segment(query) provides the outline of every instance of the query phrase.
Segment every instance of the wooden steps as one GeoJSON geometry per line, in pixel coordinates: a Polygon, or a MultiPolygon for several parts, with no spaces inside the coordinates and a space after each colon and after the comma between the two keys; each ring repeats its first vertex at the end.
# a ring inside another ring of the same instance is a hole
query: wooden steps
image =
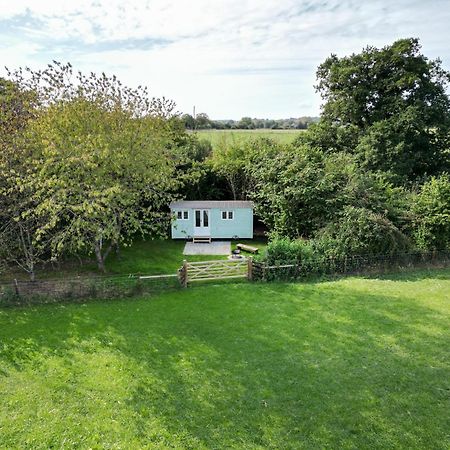
{"type": "Polygon", "coordinates": [[[197,237],[193,237],[193,243],[211,243],[211,237],[209,236],[195,236],[197,237]]]}

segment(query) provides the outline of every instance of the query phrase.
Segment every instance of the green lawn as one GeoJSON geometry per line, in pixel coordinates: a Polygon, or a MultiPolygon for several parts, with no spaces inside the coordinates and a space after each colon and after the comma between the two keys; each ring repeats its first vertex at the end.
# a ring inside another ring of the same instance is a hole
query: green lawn
{"type": "MultiPolygon", "coordinates": [[[[183,256],[185,241],[165,240],[153,240],[137,241],[131,246],[122,248],[119,256],[113,253],[108,258],[106,262],[107,273],[111,275],[122,274],[142,274],[146,275],[167,274],[173,274],[180,268],[184,259],[191,261],[197,261],[221,259],[226,259],[226,256],[208,255],[195,255],[183,256]]],[[[82,275],[88,276],[100,274],[92,256],[89,260],[85,258],[82,264],[76,259],[64,262],[58,267],[47,266],[37,271],[37,279],[64,278],[82,275]]],[[[27,279],[26,272],[12,271],[7,273],[0,274],[0,280],[10,281],[15,278],[22,279],[27,279]]],[[[262,251],[266,246],[267,240],[263,239],[246,240],[241,242],[258,247],[262,251]]],[[[232,241],[232,250],[239,241],[232,241]]]]}
{"type": "Polygon", "coordinates": [[[200,138],[208,139],[214,147],[221,143],[232,144],[239,141],[256,139],[261,137],[270,138],[282,144],[287,144],[292,142],[304,130],[272,130],[259,129],[255,130],[199,130],[196,132],[200,138]]]}
{"type": "Polygon", "coordinates": [[[419,448],[448,449],[450,445],[450,270],[431,272],[419,272],[377,279],[349,278],[333,282],[298,284],[211,284],[140,299],[40,306],[31,308],[0,309],[0,448],[102,448],[279,449],[344,448],[352,449],[419,448]]]}

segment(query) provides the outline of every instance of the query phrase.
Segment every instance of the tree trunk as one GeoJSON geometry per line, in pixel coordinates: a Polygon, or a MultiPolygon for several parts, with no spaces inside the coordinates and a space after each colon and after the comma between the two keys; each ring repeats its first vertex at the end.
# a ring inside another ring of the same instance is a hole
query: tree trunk
{"type": "Polygon", "coordinates": [[[96,242],[95,246],[94,248],[97,262],[98,268],[98,269],[103,272],[107,271],[105,269],[104,258],[101,251],[101,247],[99,242],[96,242]]]}
{"type": "Polygon", "coordinates": [[[97,241],[94,247],[97,262],[98,268],[101,272],[106,272],[105,263],[105,261],[110,252],[115,244],[116,243],[111,243],[103,254],[102,253],[102,249],[101,245],[99,241],[97,241]]]}
{"type": "Polygon", "coordinates": [[[236,189],[235,184],[233,178],[230,178],[229,183],[232,193],[233,197],[233,200],[236,200],[237,195],[236,194],[236,189]]]}

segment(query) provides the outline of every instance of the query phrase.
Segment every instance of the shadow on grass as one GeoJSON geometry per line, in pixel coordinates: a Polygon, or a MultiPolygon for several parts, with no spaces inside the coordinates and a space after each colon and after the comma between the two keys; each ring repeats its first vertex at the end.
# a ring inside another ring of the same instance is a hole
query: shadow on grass
{"type": "Polygon", "coordinates": [[[366,278],[376,279],[398,281],[420,281],[428,279],[445,280],[450,280],[450,267],[448,268],[424,269],[414,269],[401,271],[378,275],[374,275],[366,278]]]}
{"type": "Polygon", "coordinates": [[[446,448],[448,441],[450,370],[448,358],[449,332],[449,306],[439,309],[410,293],[402,292],[401,283],[395,283],[395,291],[371,292],[371,285],[364,292],[348,283],[209,285],[161,296],[153,301],[140,300],[128,302],[95,303],[87,306],[63,305],[0,313],[2,349],[0,359],[20,370],[27,362],[30,354],[56,354],[63,357],[80,343],[95,340],[96,350],[105,348],[123,354],[134,369],[130,379],[132,389],[124,407],[134,412],[133,432],[142,443],[156,440],[163,444],[191,448],[312,448],[319,447],[346,448],[414,448],[421,447],[446,448]],[[168,434],[162,437],[151,435],[149,424],[156,417],[168,434]]]}

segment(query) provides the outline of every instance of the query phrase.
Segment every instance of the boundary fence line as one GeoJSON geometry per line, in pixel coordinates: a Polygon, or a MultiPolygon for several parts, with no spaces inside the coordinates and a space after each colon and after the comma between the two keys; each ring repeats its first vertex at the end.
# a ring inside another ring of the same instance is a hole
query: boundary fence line
{"type": "Polygon", "coordinates": [[[157,275],[139,275],[135,274],[125,275],[82,277],[30,281],[12,280],[6,283],[0,282],[0,305],[31,303],[43,303],[61,300],[99,298],[129,297],[188,286],[192,282],[240,278],[252,281],[299,281],[324,276],[373,275],[412,269],[446,267],[450,267],[450,251],[436,251],[396,254],[398,255],[351,256],[339,258],[318,258],[301,261],[284,261],[268,263],[254,260],[250,257],[240,260],[220,260],[193,262],[184,261],[177,273],[157,275]]]}
{"type": "Polygon", "coordinates": [[[97,298],[131,297],[153,292],[171,289],[178,289],[180,286],[177,273],[173,274],[153,275],[127,275],[82,277],[27,281],[15,279],[8,283],[0,283],[0,304],[44,303],[62,300],[71,300],[97,298]]]}
{"type": "Polygon", "coordinates": [[[446,267],[450,266],[450,251],[400,253],[393,255],[363,255],[347,256],[338,258],[328,257],[309,259],[302,261],[294,261],[287,263],[283,261],[276,263],[253,262],[253,279],[262,281],[289,280],[298,280],[312,278],[320,276],[336,276],[366,274],[380,274],[394,271],[425,268],[446,267]]]}

